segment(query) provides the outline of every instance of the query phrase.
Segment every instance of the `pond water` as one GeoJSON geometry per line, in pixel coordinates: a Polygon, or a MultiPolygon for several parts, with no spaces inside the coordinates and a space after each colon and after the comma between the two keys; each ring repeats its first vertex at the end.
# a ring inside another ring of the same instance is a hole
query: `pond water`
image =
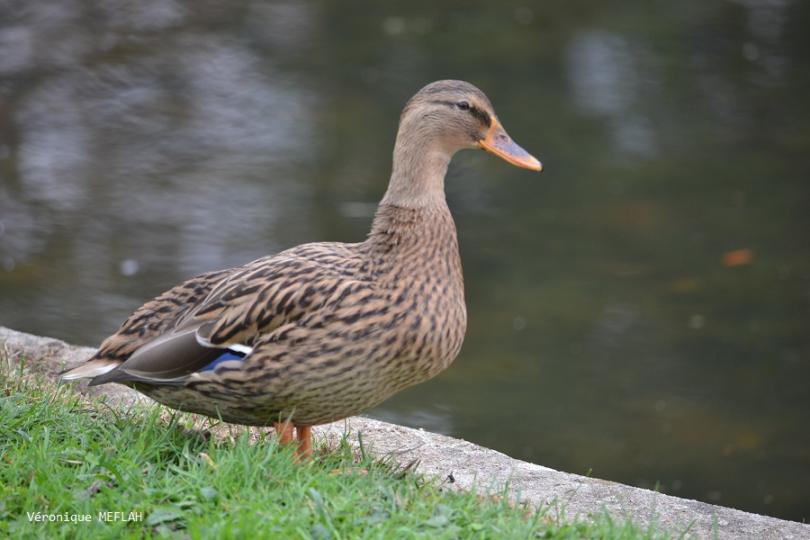
{"type": "Polygon", "coordinates": [[[810,518],[810,85],[810,3],[797,1],[575,2],[400,2],[119,1],[5,0],[0,7],[0,324],[87,345],[98,344],[140,303],[194,273],[235,265],[306,241],[364,239],[376,203],[386,187],[398,114],[406,99],[427,82],[445,77],[471,80],[488,94],[510,135],[546,164],[542,176],[514,168],[483,153],[461,152],[451,166],[446,187],[460,235],[470,321],[464,349],[450,370],[370,411],[371,416],[458,436],[546,466],[795,520],[810,518]]]}

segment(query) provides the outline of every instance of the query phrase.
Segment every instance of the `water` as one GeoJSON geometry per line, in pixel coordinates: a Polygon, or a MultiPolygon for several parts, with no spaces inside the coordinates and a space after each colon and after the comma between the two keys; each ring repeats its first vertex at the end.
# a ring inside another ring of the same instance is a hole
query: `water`
{"type": "Polygon", "coordinates": [[[246,2],[119,1],[2,1],[0,15],[0,325],[95,345],[143,301],[190,275],[247,261],[298,243],[317,240],[360,241],[385,187],[398,114],[406,99],[428,81],[450,77],[469,79],[488,93],[509,133],[547,165],[542,176],[519,170],[482,153],[462,152],[451,167],[446,188],[461,238],[470,322],[464,349],[453,367],[433,381],[403,393],[372,412],[373,416],[458,436],[543,465],[791,519],[810,518],[810,211],[810,52],[810,5],[797,1],[679,2],[450,2],[440,8],[429,2],[246,2]]]}

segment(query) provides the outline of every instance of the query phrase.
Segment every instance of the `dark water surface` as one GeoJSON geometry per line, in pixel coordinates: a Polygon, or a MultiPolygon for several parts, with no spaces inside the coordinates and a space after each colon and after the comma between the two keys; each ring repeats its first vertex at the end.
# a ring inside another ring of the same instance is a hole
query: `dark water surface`
{"type": "Polygon", "coordinates": [[[430,383],[411,389],[370,413],[376,417],[447,433],[544,465],[790,519],[810,518],[810,33],[810,3],[796,1],[574,2],[345,2],[0,0],[0,325],[95,345],[143,301],[194,273],[238,264],[299,243],[318,240],[362,241],[375,206],[385,187],[398,114],[406,99],[426,82],[447,77],[468,79],[487,91],[509,133],[547,165],[543,176],[519,170],[482,153],[462,152],[451,166],[447,187],[462,246],[470,321],[464,350],[452,368],[430,383]]]}

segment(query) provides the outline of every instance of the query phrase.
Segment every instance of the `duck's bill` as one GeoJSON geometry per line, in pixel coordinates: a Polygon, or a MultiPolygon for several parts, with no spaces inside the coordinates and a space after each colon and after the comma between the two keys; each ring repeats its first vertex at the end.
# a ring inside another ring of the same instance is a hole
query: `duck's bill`
{"type": "Polygon", "coordinates": [[[527,169],[538,171],[542,171],[543,167],[540,161],[534,157],[512,140],[499,123],[495,121],[490,128],[486,136],[483,140],[479,141],[479,145],[484,149],[498,156],[508,162],[516,166],[527,169]]]}

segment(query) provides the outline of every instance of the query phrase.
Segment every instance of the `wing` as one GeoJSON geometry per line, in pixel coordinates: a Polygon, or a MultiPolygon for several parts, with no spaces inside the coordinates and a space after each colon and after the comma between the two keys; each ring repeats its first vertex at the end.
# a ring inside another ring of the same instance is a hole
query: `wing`
{"type": "Polygon", "coordinates": [[[148,343],[139,349],[125,361],[107,372],[94,377],[90,383],[90,386],[112,382],[146,382],[166,384],[183,384],[186,375],[203,368],[223,354],[223,349],[202,346],[196,339],[196,329],[190,328],[162,336],[148,343]]]}
{"type": "Polygon", "coordinates": [[[198,336],[202,341],[218,346],[236,344],[251,345],[258,335],[267,333],[304,315],[321,309],[346,287],[358,281],[357,272],[349,268],[351,259],[340,258],[341,265],[329,264],[307,252],[289,251],[268,259],[263,259],[250,264],[221,283],[212,291],[208,298],[195,309],[184,323],[198,327],[198,336]]]}
{"type": "MultiPolygon", "coordinates": [[[[260,337],[283,325],[294,322],[306,315],[310,319],[321,310],[327,312],[359,288],[369,288],[370,284],[356,278],[364,261],[345,244],[307,244],[272,257],[261,259],[232,271],[213,283],[204,299],[187,308],[172,324],[164,327],[162,334],[141,343],[124,362],[96,376],[91,384],[136,381],[158,384],[182,384],[188,375],[204,369],[224,355],[237,355],[241,358],[250,353],[252,344],[260,337]]],[[[126,328],[133,328],[144,306],[130,317],[134,321],[126,328]]]]}
{"type": "Polygon", "coordinates": [[[103,341],[93,359],[99,359],[123,362],[139,349],[148,343],[171,331],[198,305],[205,300],[216,285],[242,267],[201,274],[174,287],[148,302],[133,312],[115,333],[103,341]]]}
{"type": "Polygon", "coordinates": [[[238,269],[227,269],[196,276],[176,286],[145,304],[132,313],[116,332],[103,341],[96,353],[83,364],[60,373],[62,380],[72,380],[99,376],[111,372],[132,356],[136,352],[150,343],[171,332],[188,313],[208,296],[216,284],[238,269]]]}

